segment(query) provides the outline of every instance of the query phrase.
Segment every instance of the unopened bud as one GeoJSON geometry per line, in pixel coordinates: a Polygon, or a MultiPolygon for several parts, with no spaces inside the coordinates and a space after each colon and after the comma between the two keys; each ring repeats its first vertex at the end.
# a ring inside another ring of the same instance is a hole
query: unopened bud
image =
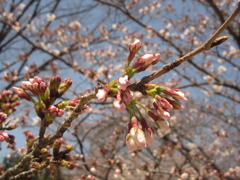
{"type": "Polygon", "coordinates": [[[62,101],[55,105],[57,108],[62,109],[66,108],[69,104],[69,102],[67,101],[62,101]]]}
{"type": "Polygon", "coordinates": [[[39,170],[43,167],[42,166],[41,163],[35,162],[33,163],[32,164],[32,168],[39,170]]]}
{"type": "Polygon", "coordinates": [[[140,40],[136,39],[138,40],[136,40],[131,44],[129,46],[129,51],[132,52],[137,53],[141,47],[141,43],[140,40]]]}
{"type": "Polygon", "coordinates": [[[29,101],[33,100],[32,99],[31,96],[22,89],[21,88],[13,87],[13,89],[18,96],[23,99],[25,99],[29,101]]]}
{"type": "Polygon", "coordinates": [[[59,86],[61,82],[61,80],[60,76],[55,76],[57,77],[52,77],[50,81],[49,90],[50,88],[50,93],[51,97],[55,97],[54,96],[58,91],[59,86]]]}
{"type": "Polygon", "coordinates": [[[62,160],[60,164],[60,165],[69,169],[70,170],[74,169],[75,165],[68,161],[64,160],[62,160]]]}
{"type": "Polygon", "coordinates": [[[0,142],[5,141],[8,137],[9,139],[9,136],[7,132],[3,131],[4,132],[0,132],[0,142]]]}
{"type": "Polygon", "coordinates": [[[45,154],[49,153],[49,150],[46,148],[42,148],[40,152],[42,153],[40,154],[45,154]]]}
{"type": "Polygon", "coordinates": [[[65,148],[65,152],[66,154],[71,152],[73,150],[74,146],[72,145],[66,145],[65,148]]]}
{"type": "Polygon", "coordinates": [[[149,110],[147,112],[150,117],[155,121],[157,121],[159,118],[153,111],[149,110]]]}
{"type": "Polygon", "coordinates": [[[46,106],[42,101],[38,101],[34,103],[34,107],[37,114],[41,119],[44,117],[46,110],[46,106]]]}
{"type": "Polygon", "coordinates": [[[62,139],[58,139],[54,141],[53,148],[53,155],[56,156],[59,152],[59,150],[63,142],[63,140],[62,139]]]}
{"type": "Polygon", "coordinates": [[[0,112],[0,123],[3,123],[7,118],[7,114],[6,114],[2,112],[0,112]]]}
{"type": "Polygon", "coordinates": [[[59,96],[63,95],[71,86],[72,84],[72,80],[69,78],[67,78],[63,80],[58,89],[59,96]]]}

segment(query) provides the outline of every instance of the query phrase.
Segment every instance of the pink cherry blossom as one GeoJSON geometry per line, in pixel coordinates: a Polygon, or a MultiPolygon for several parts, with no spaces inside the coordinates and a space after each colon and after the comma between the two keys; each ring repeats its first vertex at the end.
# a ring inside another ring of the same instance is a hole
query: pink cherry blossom
{"type": "Polygon", "coordinates": [[[97,99],[102,102],[106,101],[108,91],[105,87],[104,89],[98,89],[98,93],[96,95],[97,99]]]}
{"type": "Polygon", "coordinates": [[[120,77],[118,80],[118,88],[124,90],[126,90],[127,86],[130,85],[130,80],[129,82],[128,77],[126,74],[124,77],[120,77]]]}
{"type": "Polygon", "coordinates": [[[124,111],[126,108],[126,106],[123,102],[118,100],[117,98],[113,103],[114,108],[118,111],[124,111]]]}
{"type": "Polygon", "coordinates": [[[154,130],[150,127],[148,125],[145,119],[143,118],[141,119],[140,120],[141,124],[143,132],[144,132],[146,140],[146,143],[150,146],[152,146],[154,141],[154,130]]]}
{"type": "Polygon", "coordinates": [[[137,148],[137,145],[132,137],[130,133],[128,133],[125,139],[127,145],[130,150],[130,151],[134,151],[137,150],[138,146],[137,148]]]}
{"type": "Polygon", "coordinates": [[[129,45],[129,50],[130,52],[134,52],[134,53],[138,52],[138,51],[141,47],[141,43],[139,39],[136,39],[133,43],[129,45]]]}
{"type": "Polygon", "coordinates": [[[154,130],[153,129],[149,127],[150,128],[146,128],[144,132],[145,133],[146,143],[150,146],[152,146],[154,142],[154,130]]]}
{"type": "Polygon", "coordinates": [[[137,145],[141,147],[146,147],[146,140],[144,132],[139,128],[136,128],[134,127],[130,129],[130,132],[131,136],[136,144],[137,145]]]}

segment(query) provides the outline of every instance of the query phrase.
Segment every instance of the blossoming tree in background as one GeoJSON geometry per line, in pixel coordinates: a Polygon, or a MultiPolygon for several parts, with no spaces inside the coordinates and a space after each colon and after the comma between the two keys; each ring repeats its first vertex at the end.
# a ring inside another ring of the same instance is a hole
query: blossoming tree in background
{"type": "Polygon", "coordinates": [[[237,16],[240,11],[240,4],[236,1],[212,1],[208,0],[190,1],[143,1],[139,0],[123,1],[109,1],[101,0],[68,2],[63,0],[53,1],[2,1],[0,3],[0,46],[2,90],[0,97],[0,137],[2,152],[9,153],[2,163],[0,179],[45,179],[137,179],[208,179],[236,179],[240,177],[239,156],[239,77],[237,59],[239,59],[239,22],[237,16]]]}

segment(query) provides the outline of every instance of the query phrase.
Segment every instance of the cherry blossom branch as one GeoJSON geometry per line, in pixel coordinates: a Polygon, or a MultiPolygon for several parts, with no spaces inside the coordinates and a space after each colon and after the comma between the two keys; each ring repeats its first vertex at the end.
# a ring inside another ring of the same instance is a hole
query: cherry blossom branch
{"type": "Polygon", "coordinates": [[[207,41],[197,48],[189,53],[180,58],[176,59],[174,62],[164,65],[160,70],[153,73],[149,75],[144,77],[139,81],[130,85],[128,88],[131,90],[140,90],[141,92],[141,86],[144,84],[148,83],[153,80],[159,77],[177,67],[184,62],[201,53],[206,51],[215,46],[219,45],[228,39],[228,37],[227,36],[223,36],[219,38],[218,37],[229,25],[233,20],[240,12],[240,3],[238,3],[238,7],[236,9],[230,16],[222,25],[207,41]]]}
{"type": "Polygon", "coordinates": [[[47,141],[48,143],[52,143],[55,140],[63,136],[64,132],[70,127],[72,121],[78,117],[78,116],[81,112],[84,106],[85,105],[91,100],[96,98],[96,92],[94,91],[90,93],[82,96],[80,101],[71,113],[61,124],[55,133],[48,138],[47,141]]]}

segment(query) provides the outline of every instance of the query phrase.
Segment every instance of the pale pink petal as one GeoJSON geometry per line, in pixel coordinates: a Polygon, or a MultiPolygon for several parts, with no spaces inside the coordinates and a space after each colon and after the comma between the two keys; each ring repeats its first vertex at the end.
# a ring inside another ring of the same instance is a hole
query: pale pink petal
{"type": "Polygon", "coordinates": [[[116,99],[113,103],[114,108],[118,111],[124,111],[126,109],[126,105],[123,103],[122,102],[120,103],[121,102],[117,100],[116,99]]]}
{"type": "Polygon", "coordinates": [[[146,140],[144,132],[140,129],[132,128],[130,131],[130,133],[134,141],[138,146],[142,147],[146,147],[146,140]],[[133,131],[131,130],[134,129],[133,131]]]}
{"type": "Polygon", "coordinates": [[[106,100],[108,92],[107,89],[98,89],[98,93],[96,95],[97,99],[102,102],[104,102],[106,100]]]}
{"type": "Polygon", "coordinates": [[[129,82],[128,77],[126,74],[124,77],[120,77],[118,80],[118,88],[124,90],[126,90],[127,86],[130,85],[130,80],[129,82]]]}
{"type": "Polygon", "coordinates": [[[169,122],[168,121],[164,119],[159,119],[161,120],[155,121],[155,122],[158,127],[161,131],[165,131],[169,129],[169,122]]]}
{"type": "Polygon", "coordinates": [[[127,134],[126,139],[125,140],[128,147],[131,151],[135,151],[137,148],[137,146],[134,141],[130,134],[127,134]]]}
{"type": "Polygon", "coordinates": [[[134,52],[134,53],[138,52],[138,51],[141,47],[141,43],[137,38],[133,43],[129,45],[129,50],[130,52],[134,52]]]}
{"type": "Polygon", "coordinates": [[[154,133],[152,129],[150,128],[146,129],[145,128],[145,133],[146,143],[150,146],[152,146],[154,142],[154,133]]]}

